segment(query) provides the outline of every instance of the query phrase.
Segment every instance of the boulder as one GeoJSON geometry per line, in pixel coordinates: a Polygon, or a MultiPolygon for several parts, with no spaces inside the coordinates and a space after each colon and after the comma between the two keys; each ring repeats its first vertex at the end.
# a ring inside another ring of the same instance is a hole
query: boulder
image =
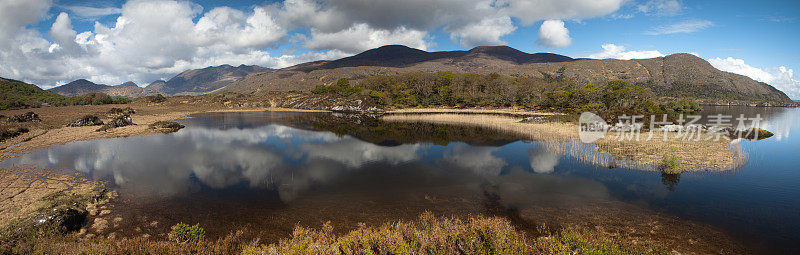
{"type": "Polygon", "coordinates": [[[92,115],[85,115],[79,119],[74,121],[67,124],[68,127],[77,127],[88,126],[103,125],[103,123],[100,119],[99,117],[92,115]]]}
{"type": "Polygon", "coordinates": [[[27,112],[27,113],[15,115],[6,119],[9,122],[24,122],[41,121],[41,120],[37,114],[33,112],[27,112]]]}
{"type": "Polygon", "coordinates": [[[135,114],[135,110],[130,107],[122,108],[118,108],[114,107],[116,108],[111,108],[108,112],[108,114],[113,115],[128,115],[135,114]]]}
{"type": "Polygon", "coordinates": [[[74,207],[58,207],[46,212],[38,215],[35,220],[35,225],[39,226],[51,224],[56,227],[65,232],[75,231],[80,229],[83,225],[88,214],[86,210],[74,207]]]}
{"type": "Polygon", "coordinates": [[[158,132],[165,133],[170,133],[178,131],[180,129],[184,128],[185,126],[173,121],[159,121],[154,123],[149,126],[152,130],[153,129],[158,132]]]}
{"type": "Polygon", "coordinates": [[[132,119],[131,119],[130,115],[120,115],[111,120],[96,131],[105,131],[114,128],[126,126],[131,125],[133,125],[132,119]]]}

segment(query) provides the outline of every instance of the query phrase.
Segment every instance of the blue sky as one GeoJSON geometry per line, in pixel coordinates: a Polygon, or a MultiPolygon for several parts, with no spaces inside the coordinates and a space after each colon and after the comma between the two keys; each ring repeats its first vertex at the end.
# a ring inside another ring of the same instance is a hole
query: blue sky
{"type": "Polygon", "coordinates": [[[44,87],[51,87],[79,78],[87,78],[98,83],[117,84],[130,80],[144,85],[156,79],[167,79],[186,69],[222,64],[257,64],[270,67],[283,67],[311,60],[339,58],[385,44],[402,44],[431,51],[468,49],[478,45],[507,45],[526,52],[551,52],[574,57],[610,58],[646,58],[683,52],[696,54],[721,70],[743,74],[777,87],[796,99],[800,98],[800,82],[793,70],[800,70],[800,49],[796,46],[800,29],[800,1],[691,1],[669,0],[446,0],[433,2],[421,0],[397,1],[321,0],[261,1],[181,1],[159,0],[99,1],[3,0],[0,34],[9,40],[0,41],[0,76],[30,81],[44,87]]]}

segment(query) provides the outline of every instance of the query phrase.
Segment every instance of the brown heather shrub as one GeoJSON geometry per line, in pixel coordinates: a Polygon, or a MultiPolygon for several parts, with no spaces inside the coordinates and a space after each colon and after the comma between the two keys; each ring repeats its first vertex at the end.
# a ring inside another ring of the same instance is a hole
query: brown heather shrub
{"type": "Polygon", "coordinates": [[[244,242],[242,238],[242,232],[237,232],[213,241],[199,240],[191,242],[156,241],[138,237],[137,238],[109,239],[97,238],[86,240],[81,240],[73,236],[53,236],[49,238],[38,238],[37,243],[26,248],[7,252],[11,254],[239,254],[249,243],[244,242]]]}
{"type": "Polygon", "coordinates": [[[526,240],[524,234],[518,231],[507,221],[499,218],[477,217],[471,217],[465,220],[454,218],[438,218],[427,212],[420,216],[418,222],[399,222],[383,225],[379,227],[369,227],[363,224],[359,225],[357,229],[338,237],[332,234],[332,228],[329,223],[323,224],[321,231],[297,226],[291,238],[282,240],[276,244],[249,247],[244,250],[242,254],[524,254],[532,252],[531,247],[526,240]]]}
{"type": "Polygon", "coordinates": [[[667,250],[662,247],[622,240],[597,231],[566,228],[554,234],[547,235],[547,231],[539,230],[544,236],[529,240],[522,232],[515,229],[505,218],[476,216],[465,219],[437,217],[427,211],[421,215],[417,221],[388,223],[376,228],[361,223],[355,230],[339,236],[335,235],[329,221],[318,230],[297,226],[291,237],[272,244],[258,244],[257,240],[244,240],[242,230],[214,241],[200,238],[184,242],[135,238],[109,239],[101,238],[83,239],[74,235],[60,235],[56,233],[32,234],[1,250],[0,254],[245,254],[249,255],[260,254],[668,254],[667,250]]]}

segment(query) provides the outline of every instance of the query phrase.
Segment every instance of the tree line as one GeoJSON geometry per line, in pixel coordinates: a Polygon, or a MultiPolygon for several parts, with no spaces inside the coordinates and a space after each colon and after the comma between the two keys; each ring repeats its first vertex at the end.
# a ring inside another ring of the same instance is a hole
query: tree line
{"type": "Polygon", "coordinates": [[[335,85],[327,86],[319,85],[311,92],[319,94],[334,93],[344,96],[359,94],[369,95],[380,104],[398,107],[435,106],[472,107],[503,107],[518,106],[541,109],[547,109],[566,113],[595,112],[604,117],[613,117],[623,114],[675,114],[696,112],[700,110],[698,103],[691,99],[685,98],[666,100],[659,100],[652,91],[621,80],[610,81],[605,83],[582,85],[554,76],[539,78],[507,76],[495,73],[486,74],[468,73],[454,73],[449,71],[436,73],[413,72],[395,75],[380,75],[364,78],[352,85],[348,79],[339,79],[335,85]]]}

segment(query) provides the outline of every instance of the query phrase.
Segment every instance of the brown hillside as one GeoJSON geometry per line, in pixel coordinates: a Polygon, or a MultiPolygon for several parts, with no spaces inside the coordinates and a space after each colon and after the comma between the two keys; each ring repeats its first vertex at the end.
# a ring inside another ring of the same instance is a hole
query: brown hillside
{"type": "Polygon", "coordinates": [[[494,72],[512,76],[545,78],[546,76],[566,79],[580,84],[599,83],[611,80],[624,80],[652,89],[658,96],[690,96],[699,98],[762,101],[773,101],[788,102],[789,98],[785,94],[766,84],[755,81],[747,77],[718,70],[702,59],[689,54],[677,54],[652,59],[624,60],[607,59],[603,60],[587,59],[576,59],[549,53],[528,54],[506,46],[486,47],[477,47],[469,51],[435,52],[427,52],[402,46],[385,46],[350,57],[332,61],[321,61],[311,62],[267,73],[252,74],[222,89],[242,93],[255,93],[273,91],[309,90],[318,85],[330,85],[340,78],[358,80],[375,75],[387,75],[412,72],[432,72],[451,71],[459,73],[475,72],[485,74],[494,72]]]}

